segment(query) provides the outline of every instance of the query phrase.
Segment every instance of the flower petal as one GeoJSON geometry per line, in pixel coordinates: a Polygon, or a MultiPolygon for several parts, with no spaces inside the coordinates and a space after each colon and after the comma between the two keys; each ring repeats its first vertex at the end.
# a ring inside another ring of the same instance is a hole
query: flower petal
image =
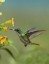
{"type": "Polygon", "coordinates": [[[0,25],[8,24],[12,24],[10,25],[14,26],[14,18],[12,18],[12,19],[5,22],[0,25]]]}
{"type": "Polygon", "coordinates": [[[3,36],[0,40],[0,44],[5,44],[6,42],[6,40],[7,36],[3,36]]]}
{"type": "Polygon", "coordinates": [[[10,27],[3,27],[3,29],[7,32],[9,28],[10,27]]]}
{"type": "Polygon", "coordinates": [[[1,39],[3,36],[0,36],[1,39]]]}

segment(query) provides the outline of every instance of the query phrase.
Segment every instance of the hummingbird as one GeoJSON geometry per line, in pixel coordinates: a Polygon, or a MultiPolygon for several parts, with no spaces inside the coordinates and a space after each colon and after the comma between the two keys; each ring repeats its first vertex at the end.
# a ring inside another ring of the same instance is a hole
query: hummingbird
{"type": "Polygon", "coordinates": [[[15,28],[17,29],[9,29],[15,31],[18,35],[21,41],[21,43],[22,41],[25,47],[29,44],[35,45],[39,45],[40,44],[32,43],[31,40],[33,38],[34,38],[39,35],[43,33],[44,32],[46,31],[44,30],[36,30],[36,28],[31,28],[27,30],[24,32],[19,28],[15,28]]]}

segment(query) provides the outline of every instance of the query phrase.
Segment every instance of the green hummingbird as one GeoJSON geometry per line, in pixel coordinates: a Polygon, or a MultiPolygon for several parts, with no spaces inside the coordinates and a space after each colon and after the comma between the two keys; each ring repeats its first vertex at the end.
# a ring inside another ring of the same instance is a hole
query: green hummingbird
{"type": "Polygon", "coordinates": [[[18,35],[21,41],[24,43],[25,47],[29,44],[38,45],[40,44],[32,43],[30,39],[31,39],[43,33],[44,32],[46,31],[44,30],[36,30],[36,28],[31,28],[24,32],[19,28],[15,29],[9,29],[12,30],[16,31],[16,32],[18,35]]]}

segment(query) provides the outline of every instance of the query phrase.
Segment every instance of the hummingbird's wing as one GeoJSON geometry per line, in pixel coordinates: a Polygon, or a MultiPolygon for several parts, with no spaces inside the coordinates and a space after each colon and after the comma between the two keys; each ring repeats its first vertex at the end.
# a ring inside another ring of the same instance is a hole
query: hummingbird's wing
{"type": "Polygon", "coordinates": [[[27,37],[30,39],[31,39],[43,33],[45,30],[37,30],[34,28],[32,28],[27,31],[26,32],[27,37]]]}
{"type": "Polygon", "coordinates": [[[32,32],[37,31],[36,28],[31,28],[27,30],[26,33],[28,33],[32,32]]]}

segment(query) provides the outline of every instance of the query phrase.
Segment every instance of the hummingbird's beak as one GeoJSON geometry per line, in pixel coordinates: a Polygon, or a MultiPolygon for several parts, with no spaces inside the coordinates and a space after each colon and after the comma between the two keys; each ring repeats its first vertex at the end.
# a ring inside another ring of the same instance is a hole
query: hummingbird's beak
{"type": "Polygon", "coordinates": [[[16,30],[14,29],[9,29],[12,30],[16,30]]]}

